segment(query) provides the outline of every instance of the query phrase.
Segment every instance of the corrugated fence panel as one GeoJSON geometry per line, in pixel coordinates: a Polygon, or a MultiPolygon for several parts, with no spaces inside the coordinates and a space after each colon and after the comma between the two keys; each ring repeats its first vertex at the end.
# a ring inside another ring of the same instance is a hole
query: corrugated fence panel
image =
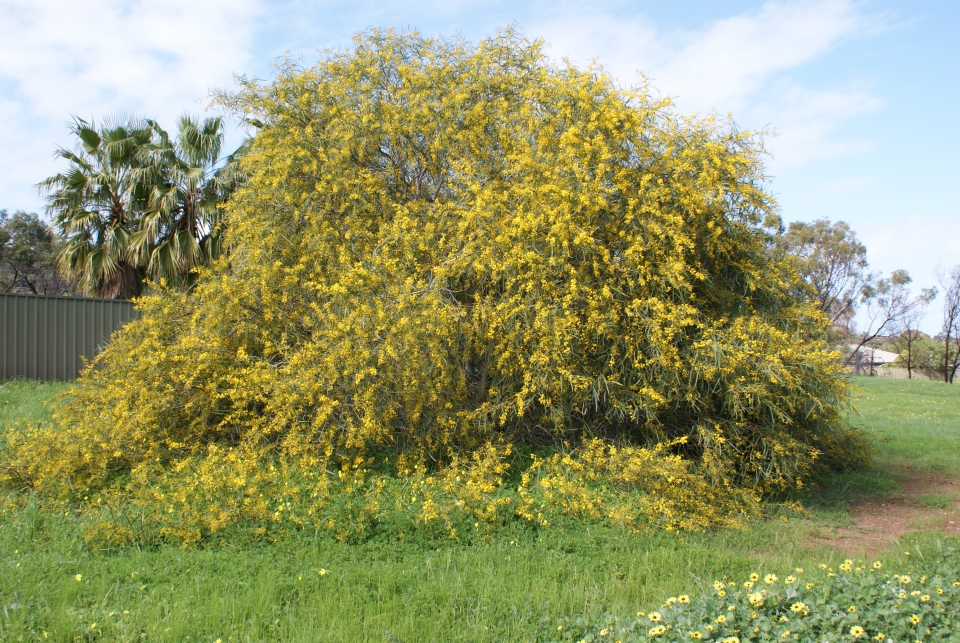
{"type": "Polygon", "coordinates": [[[21,377],[39,380],[74,380],[82,368],[84,359],[91,360],[122,324],[139,315],[130,301],[14,294],[0,294],[0,381],[21,377]]]}

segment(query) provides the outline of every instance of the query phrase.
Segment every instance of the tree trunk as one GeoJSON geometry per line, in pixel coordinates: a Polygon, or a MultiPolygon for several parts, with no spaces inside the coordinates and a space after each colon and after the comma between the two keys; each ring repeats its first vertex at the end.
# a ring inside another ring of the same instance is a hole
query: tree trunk
{"type": "Polygon", "coordinates": [[[112,299],[131,299],[137,295],[138,288],[136,270],[133,265],[125,261],[121,261],[118,265],[118,270],[104,282],[101,292],[101,297],[112,299]]]}
{"type": "MultiPolygon", "coordinates": [[[[907,357],[906,366],[908,373],[908,379],[912,379],[912,343],[908,335],[907,352],[907,357]]],[[[908,333],[910,332],[908,329],[908,333]]]]}

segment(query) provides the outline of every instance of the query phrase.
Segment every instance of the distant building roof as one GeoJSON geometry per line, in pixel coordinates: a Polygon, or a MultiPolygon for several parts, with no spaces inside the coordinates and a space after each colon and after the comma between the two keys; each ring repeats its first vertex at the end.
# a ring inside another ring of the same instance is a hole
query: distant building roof
{"type": "MultiPolygon", "coordinates": [[[[880,365],[893,363],[898,359],[899,354],[869,347],[861,347],[859,351],[862,356],[861,363],[869,363],[875,365],[880,365]]],[[[857,345],[849,344],[851,350],[857,350],[857,345]]]]}

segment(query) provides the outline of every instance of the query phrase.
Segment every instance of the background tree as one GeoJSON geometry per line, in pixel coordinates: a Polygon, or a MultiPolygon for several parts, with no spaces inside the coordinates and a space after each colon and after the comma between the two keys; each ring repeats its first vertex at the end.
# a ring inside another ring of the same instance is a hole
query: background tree
{"type": "Polygon", "coordinates": [[[908,373],[908,379],[912,379],[914,369],[918,364],[918,356],[915,350],[918,344],[925,336],[920,330],[920,324],[925,315],[926,308],[935,297],[938,291],[934,288],[923,291],[918,305],[904,314],[903,319],[900,325],[903,329],[896,338],[893,345],[908,373]]]}
{"type": "Polygon", "coordinates": [[[840,221],[832,223],[825,218],[810,223],[796,222],[789,224],[788,230],[777,238],[777,245],[788,254],[796,257],[799,273],[811,289],[818,308],[827,315],[832,325],[848,328],[866,289],[871,285],[873,278],[867,270],[866,248],[846,222],[840,221]]]}
{"type": "Polygon", "coordinates": [[[69,131],[78,139],[75,149],[58,148],[57,155],[68,162],[67,169],[41,182],[38,187],[47,197],[47,209],[66,241],[58,259],[62,272],[86,294],[98,297],[128,299],[140,294],[143,272],[131,255],[130,234],[137,223],[146,204],[149,191],[142,181],[140,150],[150,140],[151,131],[146,122],[138,119],[118,117],[99,125],[76,118],[69,131]]]}
{"type": "Polygon", "coordinates": [[[864,286],[861,291],[861,300],[865,308],[866,327],[859,337],[859,341],[848,358],[847,363],[852,363],[859,358],[861,348],[873,340],[884,335],[898,335],[904,331],[910,319],[922,311],[936,295],[936,289],[923,289],[919,295],[913,296],[908,286],[912,280],[905,270],[896,270],[887,278],[877,280],[864,286]]]}
{"type": "Polygon", "coordinates": [[[944,290],[943,325],[941,330],[942,352],[942,374],[944,382],[953,383],[955,375],[960,365],[960,265],[956,265],[950,272],[938,271],[938,279],[944,290]]]}
{"type": "Polygon", "coordinates": [[[77,294],[70,283],[60,275],[57,266],[57,256],[61,243],[52,230],[36,214],[19,211],[11,214],[6,210],[0,210],[0,292],[18,292],[47,295],[77,294]]]}
{"type": "Polygon", "coordinates": [[[177,121],[177,139],[173,139],[154,121],[148,121],[153,133],[152,141],[141,150],[142,159],[151,174],[146,178],[151,188],[148,203],[137,230],[131,236],[131,249],[139,265],[145,265],[148,275],[154,279],[163,279],[172,284],[187,288],[192,281],[197,267],[208,263],[222,252],[221,205],[239,181],[234,158],[228,158],[225,164],[220,156],[223,139],[223,125],[221,117],[211,117],[200,121],[185,114],[177,121]]]}
{"type": "Polygon", "coordinates": [[[70,130],[78,140],[76,150],[59,149],[57,154],[68,162],[68,169],[43,181],[38,187],[47,195],[47,208],[66,241],[59,258],[62,271],[86,294],[100,297],[129,299],[141,293],[147,279],[162,279],[182,289],[190,286],[194,270],[217,256],[221,250],[218,206],[224,201],[240,179],[235,155],[222,160],[223,122],[218,116],[201,121],[184,115],[178,122],[177,138],[173,139],[154,121],[131,118],[115,118],[100,126],[76,118],[70,130]]]}

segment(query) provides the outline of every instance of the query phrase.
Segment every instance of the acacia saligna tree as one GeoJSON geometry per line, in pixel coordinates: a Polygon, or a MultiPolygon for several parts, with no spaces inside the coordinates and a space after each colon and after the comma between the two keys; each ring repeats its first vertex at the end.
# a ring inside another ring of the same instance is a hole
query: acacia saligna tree
{"type": "MultiPolygon", "coordinates": [[[[122,492],[148,505],[160,496],[193,508],[232,505],[204,528],[262,516],[264,498],[308,488],[323,498],[330,471],[389,471],[399,476],[482,460],[492,447],[584,446],[585,460],[556,459],[557,487],[573,492],[604,480],[646,491],[649,504],[678,493],[705,512],[709,495],[656,467],[688,465],[721,496],[725,489],[774,490],[794,487],[815,467],[855,461],[866,453],[857,435],[844,428],[845,378],[823,338],[829,318],[796,297],[793,267],[768,253],[772,224],[779,225],[755,138],[727,123],[678,116],[667,101],[622,88],[600,71],[553,64],[538,44],[509,33],[473,44],[374,31],[358,38],[350,51],[331,52],[315,67],[283,66],[271,83],[249,82],[222,102],[262,125],[241,165],[248,179],[226,207],[229,256],[204,273],[191,294],[161,293],[143,301],[143,318],[128,325],[77,383],[54,428],[17,440],[15,469],[37,489],[99,488],[113,480],[127,480],[122,492]],[[627,449],[597,450],[595,439],[627,449]]],[[[502,466],[476,465],[501,476],[502,466]]],[[[536,512],[517,505],[518,516],[536,512]]]]}

